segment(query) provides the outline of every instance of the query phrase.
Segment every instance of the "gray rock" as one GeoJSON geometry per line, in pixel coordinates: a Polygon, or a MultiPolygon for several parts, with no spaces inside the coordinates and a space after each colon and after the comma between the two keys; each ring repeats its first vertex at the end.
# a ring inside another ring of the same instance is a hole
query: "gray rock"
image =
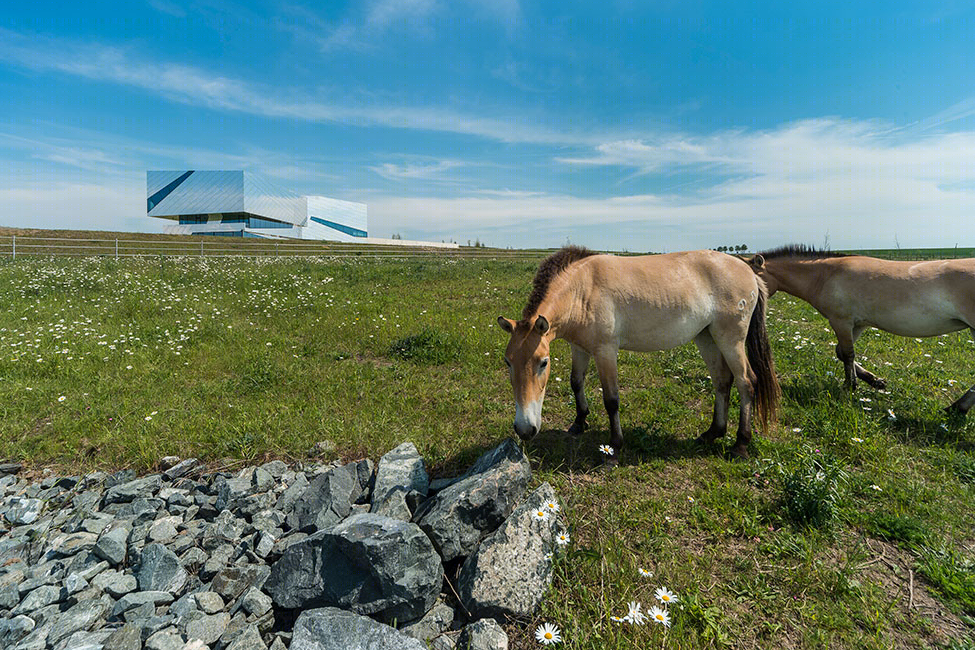
{"type": "Polygon", "coordinates": [[[108,595],[100,597],[81,601],[55,618],[47,638],[48,644],[54,645],[63,639],[78,631],[86,631],[94,629],[104,622],[112,607],[113,600],[108,595]]]}
{"type": "Polygon", "coordinates": [[[0,464],[0,475],[13,475],[18,474],[22,470],[23,466],[20,462],[5,462],[0,464]]]}
{"type": "Polygon", "coordinates": [[[334,608],[324,608],[304,611],[296,621],[289,650],[426,650],[425,644],[390,627],[364,616],[334,608]]]}
{"type": "Polygon", "coordinates": [[[44,650],[47,646],[47,638],[51,627],[42,625],[35,629],[18,643],[13,646],[12,650],[44,650]]]}
{"type": "Polygon", "coordinates": [[[500,625],[493,619],[488,618],[476,621],[465,626],[458,639],[457,646],[465,650],[508,650],[509,644],[508,636],[500,625]]]}
{"type": "Polygon", "coordinates": [[[16,584],[9,584],[4,586],[0,587],[0,610],[5,609],[13,609],[20,601],[19,589],[17,588],[16,584]]]}
{"type": "Polygon", "coordinates": [[[92,580],[92,584],[111,596],[116,599],[133,592],[138,588],[137,580],[134,575],[113,570],[102,572],[92,580]]]}
{"type": "Polygon", "coordinates": [[[430,644],[430,650],[454,650],[458,647],[457,640],[459,636],[459,632],[449,632],[436,637],[430,644]]]}
{"type": "Polygon", "coordinates": [[[263,565],[251,565],[240,567],[229,567],[219,572],[213,579],[211,589],[221,595],[228,601],[234,601],[249,588],[253,587],[262,588],[271,572],[270,567],[263,565]]]}
{"type": "Polygon", "coordinates": [[[98,537],[95,533],[81,532],[59,535],[52,540],[49,545],[49,552],[59,555],[63,557],[70,556],[93,549],[96,543],[98,537]]]}
{"type": "Polygon", "coordinates": [[[88,581],[76,573],[72,573],[65,578],[64,584],[65,588],[70,595],[76,594],[89,587],[88,581]]]}
{"type": "Polygon", "coordinates": [[[126,623],[121,627],[117,629],[106,639],[103,650],[142,650],[142,625],[138,623],[126,623]]]}
{"type": "Polygon", "coordinates": [[[230,613],[222,612],[210,615],[199,612],[190,616],[186,622],[181,626],[185,635],[188,639],[198,639],[209,645],[215,643],[224,633],[231,618],[230,613]]]}
{"type": "Polygon", "coordinates": [[[256,587],[250,587],[241,599],[241,606],[247,613],[258,617],[262,616],[271,610],[273,603],[271,598],[256,587]]]}
{"type": "Polygon", "coordinates": [[[308,532],[313,532],[330,528],[348,515],[351,507],[353,492],[358,489],[358,480],[354,463],[344,466],[335,468],[313,479],[308,487],[295,503],[293,512],[288,516],[288,524],[292,529],[308,532]]]}
{"type": "Polygon", "coordinates": [[[23,615],[18,615],[8,619],[0,619],[0,647],[7,648],[18,642],[32,632],[36,626],[35,621],[27,616],[23,615]]]}
{"type": "Polygon", "coordinates": [[[299,473],[291,484],[286,489],[278,499],[274,507],[278,511],[288,513],[294,508],[295,504],[304,492],[309,487],[309,482],[304,473],[299,473]]]}
{"type": "Polygon", "coordinates": [[[214,614],[221,611],[226,607],[222,597],[218,593],[211,591],[204,591],[195,594],[197,608],[205,614],[214,614]]]}
{"type": "Polygon", "coordinates": [[[528,496],[496,531],[484,539],[478,548],[464,563],[458,579],[458,590],[461,601],[474,618],[491,617],[529,618],[535,611],[552,579],[552,566],[547,554],[553,550],[558,520],[550,514],[542,521],[533,514],[542,510],[544,503],[556,500],[551,486],[546,482],[528,496]]]}
{"type": "Polygon", "coordinates": [[[413,518],[413,514],[409,506],[406,491],[401,489],[396,489],[386,493],[385,497],[378,501],[374,501],[370,511],[376,514],[405,521],[409,521],[413,518]]]}
{"type": "Polygon", "coordinates": [[[43,585],[29,592],[24,599],[10,612],[14,615],[29,614],[41,608],[52,604],[61,602],[68,598],[68,593],[66,589],[57,585],[43,585]]]}
{"type": "Polygon", "coordinates": [[[213,523],[204,528],[201,544],[205,550],[211,551],[223,544],[236,544],[240,539],[247,523],[237,518],[230,510],[222,510],[213,523]]]}
{"type": "Polygon", "coordinates": [[[167,591],[174,594],[178,594],[185,584],[189,576],[181,565],[177,556],[171,551],[161,544],[148,544],[142,552],[139,569],[136,574],[140,591],[167,591]]]}
{"type": "Polygon", "coordinates": [[[396,490],[415,491],[426,497],[430,482],[422,459],[413,442],[407,442],[386,453],[379,461],[376,473],[372,496],[373,503],[382,503],[390,492],[396,490]]]}
{"type": "Polygon", "coordinates": [[[227,650],[268,650],[256,625],[249,625],[227,646],[227,650]]]}
{"type": "Polygon", "coordinates": [[[412,637],[422,641],[430,641],[448,629],[454,620],[454,612],[452,608],[440,600],[418,621],[400,628],[400,631],[412,637]]]}
{"type": "Polygon", "coordinates": [[[183,650],[185,644],[182,636],[173,630],[168,629],[161,630],[151,635],[145,642],[144,646],[145,650],[183,650]]]}
{"type": "Polygon", "coordinates": [[[265,588],[277,605],[286,608],[305,608],[323,605],[336,605],[348,608],[357,613],[370,615],[382,621],[405,621],[418,619],[433,606],[443,582],[443,567],[433,545],[417,525],[369,513],[353,515],[331,530],[315,534],[289,547],[273,566],[265,588]]]}
{"type": "Polygon", "coordinates": [[[128,550],[128,539],[131,532],[131,525],[124,521],[118,521],[102,531],[93,547],[93,554],[109,562],[115,567],[125,562],[128,550]]]}
{"type": "Polygon", "coordinates": [[[531,472],[530,463],[515,440],[510,437],[494,449],[481,456],[465,477],[444,489],[423,504],[413,519],[430,538],[445,562],[469,555],[477,546],[483,537],[497,528],[511,513],[526,491],[531,472]]]}
{"type": "Polygon", "coordinates": [[[127,611],[149,604],[154,607],[161,604],[168,604],[173,602],[174,598],[173,594],[163,591],[137,591],[126,595],[118,599],[112,611],[112,616],[116,616],[127,611]]]}
{"type": "Polygon", "coordinates": [[[40,499],[32,498],[12,497],[5,502],[3,506],[3,514],[7,521],[14,525],[25,525],[34,523],[39,517],[44,505],[40,499]]]}
{"type": "Polygon", "coordinates": [[[353,504],[366,504],[370,501],[374,483],[375,473],[375,464],[368,458],[359,461],[355,463],[358,488],[357,492],[353,496],[353,504]]]}
{"type": "Polygon", "coordinates": [[[109,488],[103,498],[103,506],[118,503],[127,503],[139,498],[147,499],[151,497],[160,489],[162,482],[162,475],[154,474],[143,478],[129,481],[109,488]]]}
{"type": "Polygon", "coordinates": [[[82,631],[76,632],[57,645],[57,650],[103,650],[104,644],[108,637],[112,635],[112,630],[96,630],[98,631],[86,632],[82,631]]]}
{"type": "Polygon", "coordinates": [[[176,526],[182,523],[182,518],[177,516],[164,517],[153,522],[149,530],[148,537],[150,541],[165,544],[177,536],[177,530],[176,526]]]}

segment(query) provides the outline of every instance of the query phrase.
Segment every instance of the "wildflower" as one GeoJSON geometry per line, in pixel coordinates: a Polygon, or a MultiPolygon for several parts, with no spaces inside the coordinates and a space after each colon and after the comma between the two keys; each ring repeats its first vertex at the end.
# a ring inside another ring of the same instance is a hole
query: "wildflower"
{"type": "Polygon", "coordinates": [[[560,512],[560,507],[558,503],[554,501],[550,501],[543,506],[549,511],[554,514],[560,512]]]}
{"type": "Polygon", "coordinates": [[[863,439],[858,437],[851,437],[851,442],[860,443],[864,442],[863,441],[863,439]]]}
{"type": "Polygon", "coordinates": [[[148,415],[146,416],[145,417],[145,421],[150,421],[152,420],[152,416],[148,415]]]}
{"type": "Polygon", "coordinates": [[[665,604],[669,604],[678,600],[677,596],[673,593],[669,591],[666,587],[662,587],[657,589],[655,593],[655,597],[661,602],[665,604]]]}
{"type": "Polygon", "coordinates": [[[625,618],[613,615],[610,615],[610,620],[617,623],[624,623],[626,622],[625,618]]]}
{"type": "Polygon", "coordinates": [[[64,402],[66,400],[66,396],[62,395],[58,397],[58,401],[60,402],[64,402]]]}
{"type": "Polygon", "coordinates": [[[628,614],[624,617],[624,621],[638,625],[642,625],[645,621],[646,615],[641,611],[642,607],[639,602],[631,601],[628,604],[628,614]]]}
{"type": "Polygon", "coordinates": [[[879,492],[883,489],[879,486],[875,484],[871,484],[873,485],[868,486],[872,489],[879,492]]]}
{"type": "Polygon", "coordinates": [[[641,567],[639,569],[638,567],[638,572],[641,577],[649,578],[653,577],[653,573],[641,567]]]}
{"type": "Polygon", "coordinates": [[[614,454],[614,448],[609,445],[604,444],[599,446],[599,451],[606,455],[611,456],[614,454]]]}
{"type": "Polygon", "coordinates": [[[561,642],[560,630],[555,625],[548,623],[538,626],[535,632],[536,640],[545,645],[551,645],[561,642]]]}
{"type": "Polygon", "coordinates": [[[791,430],[795,433],[801,433],[802,431],[802,429],[798,427],[796,427],[791,430]]]}
{"type": "Polygon", "coordinates": [[[689,503],[693,504],[695,501],[695,500],[692,496],[688,496],[687,499],[689,503]]]}
{"type": "Polygon", "coordinates": [[[556,538],[556,543],[560,546],[564,546],[568,544],[570,540],[569,534],[565,532],[561,532],[556,538]]]}
{"type": "Polygon", "coordinates": [[[656,606],[653,606],[649,613],[651,619],[658,623],[662,624],[666,627],[670,628],[670,620],[668,612],[666,610],[656,606]]]}
{"type": "Polygon", "coordinates": [[[670,523],[672,522],[672,518],[669,516],[665,516],[664,519],[666,523],[670,523]]]}
{"type": "Polygon", "coordinates": [[[548,511],[544,509],[538,509],[533,514],[533,518],[539,521],[543,521],[547,520],[548,516],[548,511]]]}
{"type": "Polygon", "coordinates": [[[888,412],[888,419],[892,421],[894,421],[897,419],[892,409],[888,409],[887,414],[888,412]]]}

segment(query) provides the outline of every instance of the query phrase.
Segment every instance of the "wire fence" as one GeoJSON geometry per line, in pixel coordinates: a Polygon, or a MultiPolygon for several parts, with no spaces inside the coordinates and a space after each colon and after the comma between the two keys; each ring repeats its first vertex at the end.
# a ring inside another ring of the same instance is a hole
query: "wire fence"
{"type": "MultiPolygon", "coordinates": [[[[112,257],[116,259],[153,256],[180,257],[291,257],[311,256],[375,258],[470,258],[528,260],[540,260],[554,249],[505,249],[482,247],[426,247],[413,245],[349,243],[301,240],[238,239],[214,237],[161,236],[153,239],[60,237],[40,237],[16,235],[0,235],[0,257],[13,259],[44,256],[81,257],[112,257]]],[[[849,252],[896,260],[925,260],[975,257],[975,248],[955,248],[863,250],[849,252]]]]}
{"type": "Polygon", "coordinates": [[[551,250],[502,249],[482,247],[429,247],[388,244],[366,244],[312,241],[284,241],[261,239],[233,241],[229,238],[160,238],[156,239],[41,237],[10,235],[0,237],[0,257],[13,259],[42,256],[130,258],[152,256],[181,257],[288,257],[315,256],[374,258],[443,258],[538,259],[552,252],[551,250]]]}

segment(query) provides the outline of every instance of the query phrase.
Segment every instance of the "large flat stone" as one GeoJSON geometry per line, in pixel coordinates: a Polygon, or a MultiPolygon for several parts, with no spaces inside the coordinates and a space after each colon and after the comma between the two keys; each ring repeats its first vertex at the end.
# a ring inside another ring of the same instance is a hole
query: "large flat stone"
{"type": "Polygon", "coordinates": [[[406,635],[391,627],[375,621],[370,618],[336,608],[324,608],[304,611],[296,621],[289,650],[426,650],[426,644],[406,635]]]}

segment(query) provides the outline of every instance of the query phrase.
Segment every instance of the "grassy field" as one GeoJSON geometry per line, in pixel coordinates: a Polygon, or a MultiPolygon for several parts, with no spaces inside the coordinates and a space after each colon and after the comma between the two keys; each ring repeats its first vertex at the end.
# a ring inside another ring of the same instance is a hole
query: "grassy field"
{"type": "MultiPolygon", "coordinates": [[[[780,293],[770,301],[769,330],[784,393],[779,422],[772,431],[756,434],[751,461],[729,460],[720,448],[701,451],[691,440],[710,423],[711,395],[706,369],[693,346],[647,355],[621,354],[621,418],[628,447],[617,472],[607,475],[594,471],[608,434],[594,371],[590,373],[591,429],[577,440],[562,434],[573,416],[567,344],[555,343],[544,430],[527,448],[538,480],[550,481],[560,495],[572,542],[557,556],[556,580],[536,621],[508,627],[514,649],[538,647],[530,634],[539,621],[557,624],[568,648],[975,648],[975,420],[948,419],[941,410],[975,381],[975,347],[968,332],[918,341],[868,331],[857,349],[862,362],[889,381],[885,393],[862,386],[852,397],[841,388],[842,365],[832,356],[833,339],[824,320],[805,304],[780,293]],[[628,600],[650,605],[659,586],[666,586],[680,598],[670,609],[672,625],[619,625],[608,617],[625,615],[628,600]]],[[[377,457],[404,440],[414,440],[435,476],[453,475],[510,433],[514,407],[501,354],[507,338],[494,319],[521,313],[537,260],[193,259],[152,258],[0,259],[0,457],[74,473],[97,467],[150,469],[162,455],[197,456],[224,468],[273,458],[298,459],[317,441],[331,439],[342,458],[377,457]]]]}

